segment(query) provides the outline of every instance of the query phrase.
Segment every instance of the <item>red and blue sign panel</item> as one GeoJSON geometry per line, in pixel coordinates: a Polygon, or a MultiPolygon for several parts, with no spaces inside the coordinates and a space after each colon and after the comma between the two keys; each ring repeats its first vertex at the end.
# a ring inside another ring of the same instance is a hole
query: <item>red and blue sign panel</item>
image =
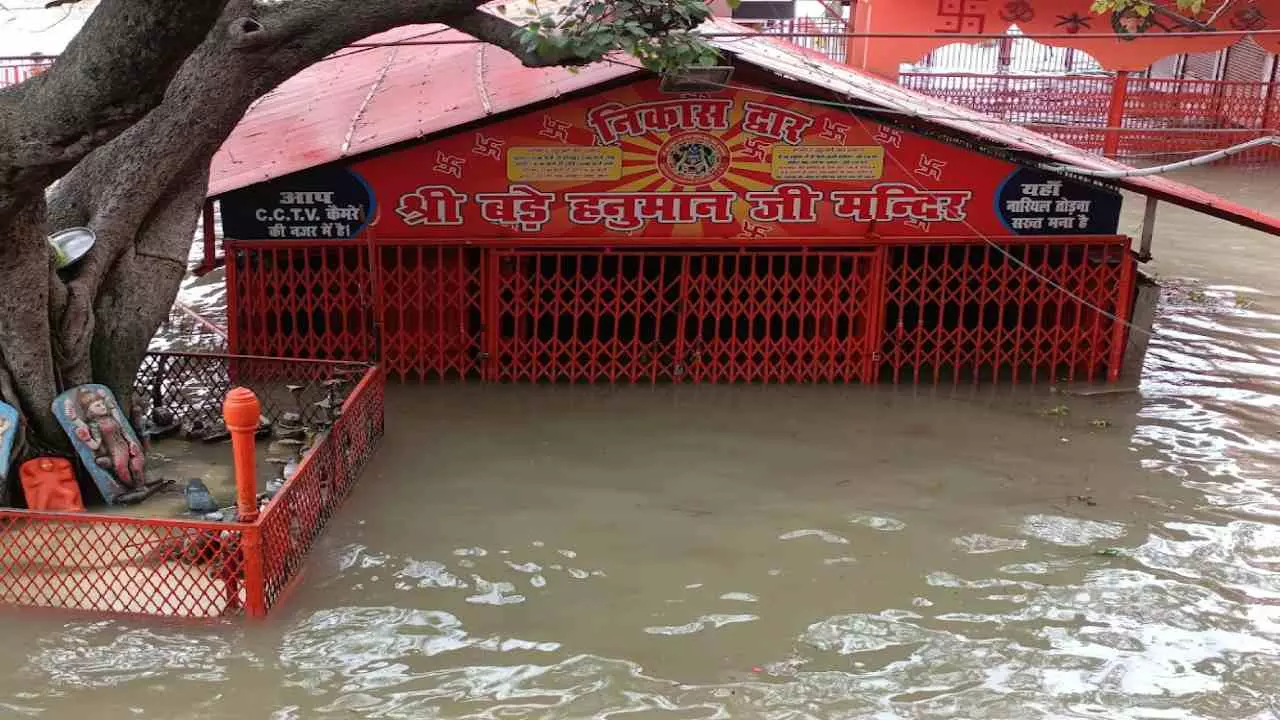
{"type": "Polygon", "coordinates": [[[1120,195],[856,117],[843,110],[781,97],[762,89],[736,89],[692,95],[662,92],[656,80],[647,80],[381,155],[299,174],[231,193],[222,198],[224,232],[235,239],[321,240],[351,238],[370,226],[379,238],[454,241],[517,239],[533,243],[571,239],[692,245],[711,239],[774,244],[826,238],[853,240],[869,235],[910,238],[1117,233],[1120,195]]]}

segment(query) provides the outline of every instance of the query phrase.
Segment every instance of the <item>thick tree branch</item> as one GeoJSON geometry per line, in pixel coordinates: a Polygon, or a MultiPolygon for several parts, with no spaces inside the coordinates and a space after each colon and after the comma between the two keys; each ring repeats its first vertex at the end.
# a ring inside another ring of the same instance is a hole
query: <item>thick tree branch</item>
{"type": "MultiPolygon", "coordinates": [[[[84,224],[93,228],[99,240],[64,283],[54,279],[52,314],[60,370],[69,382],[120,376],[122,364],[111,358],[113,350],[130,359],[145,349],[149,334],[130,335],[102,314],[116,314],[124,307],[134,321],[147,312],[130,303],[121,286],[140,291],[150,276],[170,278],[174,268],[181,269],[200,210],[200,202],[173,202],[173,198],[204,197],[206,172],[214,153],[255,99],[313,63],[356,40],[404,24],[450,20],[474,10],[477,1],[367,0],[356,5],[343,0],[316,0],[267,3],[231,0],[203,43],[193,52],[171,83],[162,104],[108,144],[89,155],[56,184],[50,196],[49,219],[58,227],[84,224]],[[161,214],[168,244],[158,252],[157,214],[161,214]],[[132,280],[121,268],[144,269],[142,285],[132,280]],[[174,263],[141,262],[141,255],[177,258],[174,263]]],[[[172,301],[172,293],[157,306],[163,317],[172,301]]]]}
{"type": "Polygon", "coordinates": [[[530,51],[523,47],[518,40],[516,33],[520,26],[512,21],[484,9],[479,9],[449,23],[453,27],[474,37],[505,50],[513,55],[527,67],[542,67],[586,64],[595,59],[577,55],[570,49],[554,55],[545,55],[530,51]]]}
{"type": "Polygon", "coordinates": [[[123,130],[159,103],[170,78],[205,36],[226,0],[103,0],[51,69],[26,82],[0,92],[0,198],[0,214],[9,212],[38,194],[82,157],[123,130]]]}

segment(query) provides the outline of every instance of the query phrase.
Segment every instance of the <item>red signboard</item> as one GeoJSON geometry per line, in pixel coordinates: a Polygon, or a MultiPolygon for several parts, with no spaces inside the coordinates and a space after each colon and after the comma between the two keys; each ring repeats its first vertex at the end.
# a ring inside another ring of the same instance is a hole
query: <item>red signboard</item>
{"type": "Polygon", "coordinates": [[[656,79],[645,81],[335,168],[302,173],[224,196],[222,203],[224,227],[231,238],[325,239],[351,237],[371,223],[378,238],[456,241],[515,238],[530,242],[575,239],[696,244],[702,239],[784,242],[793,239],[892,237],[1115,234],[1120,196],[852,116],[842,109],[789,99],[763,90],[731,90],[693,95],[662,92],[656,79]]]}

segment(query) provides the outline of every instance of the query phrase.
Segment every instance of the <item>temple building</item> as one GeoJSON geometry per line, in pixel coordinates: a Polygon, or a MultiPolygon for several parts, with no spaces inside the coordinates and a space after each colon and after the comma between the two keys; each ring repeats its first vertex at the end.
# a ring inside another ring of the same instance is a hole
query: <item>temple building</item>
{"type": "MultiPolygon", "coordinates": [[[[1129,324],[1146,324],[1154,293],[1138,271],[1159,231],[1135,239],[1119,233],[1123,191],[1163,201],[1280,235],[1280,221],[1160,176],[1124,175],[1124,166],[1061,142],[927,96],[774,37],[749,35],[729,20],[707,25],[726,62],[692,77],[660,77],[622,60],[569,70],[525,68],[505,52],[448,30],[430,36],[451,43],[364,48],[311,66],[254,105],[214,160],[209,199],[220,209],[229,299],[230,350],[240,354],[380,361],[393,378],[600,382],[880,382],[1116,380],[1143,345],[1129,324]]],[[[411,26],[374,38],[389,44],[424,32],[411,26]]]]}

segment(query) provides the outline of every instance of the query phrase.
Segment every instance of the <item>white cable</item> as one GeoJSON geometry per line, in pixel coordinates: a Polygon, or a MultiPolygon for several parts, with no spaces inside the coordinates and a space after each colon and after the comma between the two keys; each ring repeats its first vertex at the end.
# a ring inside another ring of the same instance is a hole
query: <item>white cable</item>
{"type": "Polygon", "coordinates": [[[1040,168],[1051,172],[1066,173],[1104,179],[1113,179],[1156,175],[1210,163],[1257,147],[1268,146],[1280,146],[1280,135],[1271,135],[1235,145],[1201,156],[1168,164],[1139,169],[1133,168],[1122,170],[1094,170],[1063,164],[1039,164],[1040,168]]]}

